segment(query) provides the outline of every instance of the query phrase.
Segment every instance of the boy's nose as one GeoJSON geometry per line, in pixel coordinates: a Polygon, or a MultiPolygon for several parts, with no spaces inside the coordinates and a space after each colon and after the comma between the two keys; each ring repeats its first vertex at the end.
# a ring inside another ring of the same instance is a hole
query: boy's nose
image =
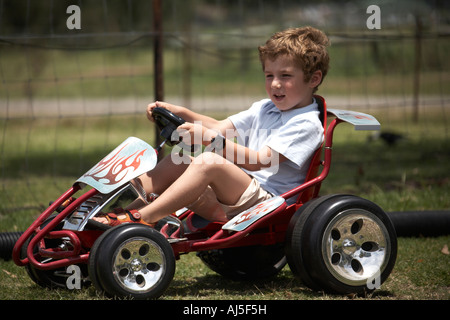
{"type": "Polygon", "coordinates": [[[273,81],[275,82],[272,82],[272,88],[276,89],[280,89],[281,87],[281,83],[277,81],[273,81]]]}

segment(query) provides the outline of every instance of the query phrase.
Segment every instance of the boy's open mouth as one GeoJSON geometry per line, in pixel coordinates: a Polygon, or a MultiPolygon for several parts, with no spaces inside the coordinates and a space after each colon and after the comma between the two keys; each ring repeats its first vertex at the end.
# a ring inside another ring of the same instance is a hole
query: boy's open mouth
{"type": "Polygon", "coordinates": [[[277,94],[272,95],[274,96],[274,98],[278,101],[282,100],[285,96],[286,95],[277,94]]]}

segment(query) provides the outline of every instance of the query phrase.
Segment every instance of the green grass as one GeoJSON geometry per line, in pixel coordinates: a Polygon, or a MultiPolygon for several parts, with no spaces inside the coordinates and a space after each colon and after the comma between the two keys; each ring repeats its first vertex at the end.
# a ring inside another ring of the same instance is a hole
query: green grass
{"type": "MultiPolygon", "coordinates": [[[[38,119],[31,121],[9,119],[0,124],[6,138],[1,148],[0,213],[0,232],[25,230],[49,202],[64,191],[83,173],[128,136],[133,135],[153,142],[153,128],[143,116],[131,116],[125,117],[111,116],[102,118],[52,120],[38,119]],[[133,126],[123,126],[130,122],[133,126]]],[[[364,197],[375,202],[387,211],[406,210],[450,210],[450,189],[448,181],[450,147],[446,135],[446,122],[439,115],[427,114],[418,125],[407,123],[407,139],[392,148],[379,141],[366,142],[370,133],[353,131],[350,125],[339,125],[335,132],[334,155],[331,173],[322,186],[322,194],[347,192],[364,197]]],[[[450,235],[433,238],[399,238],[398,257],[393,273],[380,289],[366,297],[356,297],[333,295],[312,291],[293,276],[288,267],[284,268],[278,276],[262,281],[240,283],[227,280],[211,271],[192,253],[182,256],[177,265],[175,277],[162,299],[173,300],[196,299],[233,300],[345,300],[350,299],[373,300],[423,299],[428,300],[449,300],[450,275],[449,270],[450,256],[441,252],[445,245],[450,246],[450,235]]],[[[29,300],[86,300],[107,299],[92,287],[80,290],[49,290],[41,288],[32,282],[23,268],[18,267],[11,261],[0,261],[0,300],[24,299],[29,300]]],[[[387,123],[384,129],[405,128],[405,118],[393,114],[380,116],[381,123],[387,123]]]]}
{"type": "MultiPolygon", "coordinates": [[[[1,49],[0,64],[4,86],[0,90],[0,94],[11,99],[18,98],[108,97],[139,96],[151,96],[153,91],[154,72],[153,63],[153,50],[151,46],[137,46],[104,50],[80,51],[42,50],[30,48],[26,50],[11,47],[1,49]]],[[[395,41],[336,43],[329,48],[331,60],[329,73],[321,89],[324,95],[408,95],[413,93],[414,42],[409,40],[395,41]]],[[[167,45],[164,52],[164,91],[166,96],[178,96],[188,86],[192,96],[219,96],[224,94],[224,88],[228,95],[246,94],[250,96],[264,94],[263,75],[256,46],[253,50],[220,49],[211,44],[202,45],[191,52],[189,62],[183,49],[167,45]]],[[[445,85],[450,80],[449,63],[444,57],[450,46],[449,41],[441,39],[430,39],[423,44],[420,95],[450,94],[449,86],[445,85]]]]}
{"type": "MultiPolygon", "coordinates": [[[[177,263],[176,274],[170,286],[161,299],[166,300],[311,300],[347,300],[351,299],[364,300],[448,300],[450,296],[449,289],[450,277],[448,272],[449,256],[441,253],[442,248],[449,243],[450,237],[445,236],[436,238],[399,238],[399,248],[396,266],[387,281],[382,285],[380,289],[365,297],[344,296],[327,294],[310,290],[294,277],[287,265],[276,277],[264,280],[249,282],[236,282],[228,280],[216,274],[210,270],[192,253],[182,256],[177,263]]],[[[44,289],[38,286],[29,278],[24,269],[16,266],[11,262],[0,261],[0,300],[88,300],[107,299],[104,295],[96,291],[92,286],[81,290],[66,290],[62,289],[54,290],[44,289]]]]}

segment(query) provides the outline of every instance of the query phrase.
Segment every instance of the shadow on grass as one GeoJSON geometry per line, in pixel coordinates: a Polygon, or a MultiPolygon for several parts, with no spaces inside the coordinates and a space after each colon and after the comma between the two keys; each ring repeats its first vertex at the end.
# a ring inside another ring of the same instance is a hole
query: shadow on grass
{"type": "Polygon", "coordinates": [[[210,299],[215,300],[219,299],[224,300],[298,300],[336,300],[360,298],[363,299],[384,299],[394,297],[391,292],[384,290],[377,290],[365,296],[331,294],[320,291],[315,291],[304,285],[301,281],[290,275],[288,271],[283,271],[280,275],[261,280],[253,281],[234,281],[215,274],[210,274],[185,280],[180,280],[174,279],[164,295],[163,299],[210,299]]]}
{"type": "Polygon", "coordinates": [[[169,287],[163,297],[167,299],[228,299],[297,299],[301,296],[304,299],[312,299],[320,297],[321,293],[317,293],[302,285],[297,279],[284,276],[279,276],[257,281],[233,281],[216,274],[209,274],[202,276],[196,277],[185,280],[180,280],[174,279],[169,287]]]}

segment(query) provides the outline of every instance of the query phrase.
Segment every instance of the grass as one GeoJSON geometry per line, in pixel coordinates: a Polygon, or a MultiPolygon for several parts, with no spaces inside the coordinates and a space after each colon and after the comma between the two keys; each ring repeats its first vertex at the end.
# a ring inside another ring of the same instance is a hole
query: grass
{"type": "MultiPolygon", "coordinates": [[[[19,48],[3,48],[0,63],[4,85],[1,89],[2,96],[12,99],[18,98],[111,97],[133,96],[150,96],[154,87],[153,48],[145,45],[104,50],[80,51],[44,50],[30,48],[26,51],[19,48]]],[[[409,95],[413,93],[414,42],[409,40],[395,41],[336,43],[329,48],[331,60],[330,71],[321,89],[325,96],[330,94],[349,95],[409,95]]],[[[228,95],[245,94],[251,96],[263,94],[263,77],[256,47],[252,50],[226,49],[219,49],[208,43],[198,48],[194,47],[187,61],[186,52],[181,49],[167,44],[164,53],[164,90],[166,96],[178,95],[186,89],[193,96],[220,96],[224,94],[224,88],[228,95]]],[[[450,45],[448,41],[429,39],[424,44],[421,72],[421,81],[420,94],[427,95],[449,94],[449,87],[444,84],[449,82],[449,62],[442,58],[450,45]]]]}
{"type": "MultiPolygon", "coordinates": [[[[1,150],[0,232],[25,230],[49,201],[57,197],[70,186],[72,182],[130,134],[153,142],[153,127],[141,116],[110,116],[105,118],[48,120],[40,119],[29,121],[10,119],[1,123],[5,138],[1,150]],[[122,123],[133,123],[131,130],[122,123]]],[[[450,209],[448,174],[450,167],[448,161],[450,154],[445,119],[430,113],[418,124],[408,124],[407,139],[392,147],[387,146],[380,140],[366,142],[371,133],[356,132],[348,125],[339,125],[335,132],[334,155],[331,173],[323,185],[322,194],[347,192],[364,197],[378,204],[387,211],[414,210],[450,209]]],[[[450,245],[450,235],[433,238],[399,238],[398,258],[393,273],[380,289],[365,297],[356,297],[333,295],[312,291],[294,278],[287,265],[277,277],[255,282],[233,282],[225,279],[210,270],[192,253],[182,256],[178,262],[175,276],[162,300],[301,300],[449,300],[450,293],[449,255],[442,252],[443,247],[450,245]]],[[[0,261],[0,300],[102,300],[107,299],[92,287],[80,290],[48,290],[35,285],[24,270],[10,261],[0,261]]],[[[404,128],[404,118],[393,114],[386,115],[380,114],[381,123],[389,123],[385,128],[404,128]]]]}
{"type": "MultiPolygon", "coordinates": [[[[285,267],[276,277],[264,280],[252,282],[234,282],[221,277],[210,270],[192,253],[181,257],[177,264],[176,274],[166,293],[162,296],[161,300],[352,300],[446,300],[450,299],[448,269],[449,257],[441,252],[442,248],[449,243],[449,236],[435,238],[399,238],[399,248],[396,266],[389,279],[384,283],[380,289],[365,297],[360,297],[333,295],[313,291],[303,285],[300,281],[293,277],[289,267],[285,267]]],[[[19,268],[11,262],[0,261],[0,300],[100,300],[107,299],[100,293],[96,292],[92,286],[81,290],[67,290],[61,289],[55,290],[43,289],[32,282],[23,268],[19,268]]]]}

